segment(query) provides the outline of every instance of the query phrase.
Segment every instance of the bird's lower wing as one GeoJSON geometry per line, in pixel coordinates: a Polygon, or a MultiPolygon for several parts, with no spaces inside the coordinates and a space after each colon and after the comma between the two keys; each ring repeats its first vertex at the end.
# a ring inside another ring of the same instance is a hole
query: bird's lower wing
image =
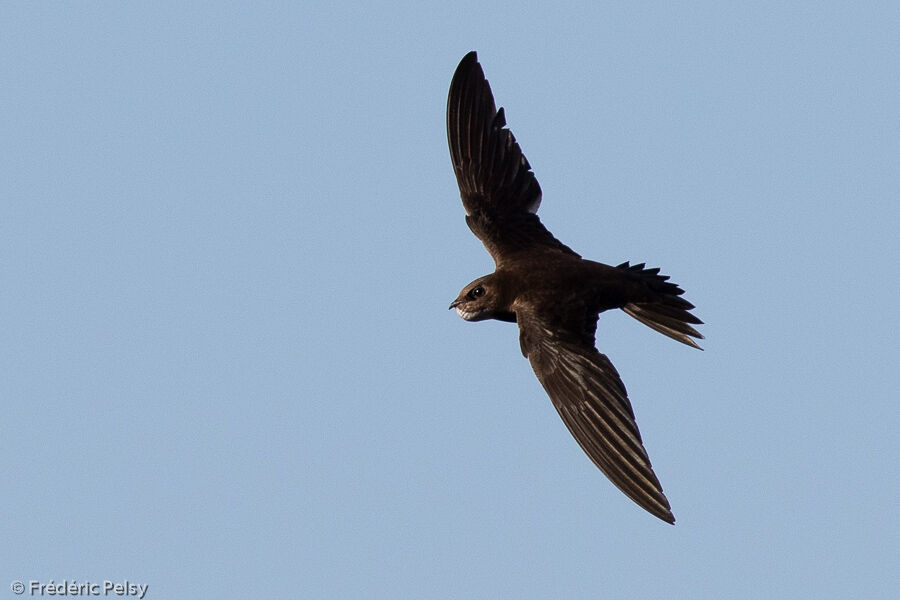
{"type": "Polygon", "coordinates": [[[624,385],[616,370],[606,356],[575,338],[565,339],[539,321],[517,313],[523,352],[528,358],[536,375],[548,394],[567,427],[582,448],[601,471],[625,494],[644,509],[666,522],[674,523],[675,519],[644,447],[624,385]]]}

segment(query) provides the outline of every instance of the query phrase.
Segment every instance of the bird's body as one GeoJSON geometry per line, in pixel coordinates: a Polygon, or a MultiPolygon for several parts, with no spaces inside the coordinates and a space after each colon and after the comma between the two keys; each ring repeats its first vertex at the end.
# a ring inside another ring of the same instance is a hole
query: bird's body
{"type": "MultiPolygon", "coordinates": [[[[615,269],[606,265],[569,256],[549,253],[539,261],[530,256],[508,262],[491,274],[488,281],[502,281],[503,297],[498,299],[498,313],[516,312],[514,305],[518,300],[519,305],[526,302],[541,312],[558,313],[561,318],[568,318],[576,311],[594,314],[623,305],[632,282],[623,281],[615,269]]],[[[515,322],[515,317],[500,319],[515,322]]]]}
{"type": "Polygon", "coordinates": [[[689,312],[694,306],[680,297],[683,291],[656,270],[626,263],[614,267],[585,259],[555,238],[541,223],[536,213],[541,201],[541,189],[511,132],[505,128],[504,109],[496,110],[490,88],[473,51],[462,59],[452,81],[448,101],[447,123],[450,151],[470,229],[481,240],[495,261],[497,270],[468,284],[451,305],[463,319],[473,321],[495,319],[519,324],[521,349],[570,431],[588,455],[616,486],[651,513],[672,524],[675,520],[642,443],[625,387],[611,362],[594,348],[597,317],[603,311],[619,308],[650,327],[685,344],[698,347],[692,338],[703,338],[691,325],[702,322],[689,312]]]}

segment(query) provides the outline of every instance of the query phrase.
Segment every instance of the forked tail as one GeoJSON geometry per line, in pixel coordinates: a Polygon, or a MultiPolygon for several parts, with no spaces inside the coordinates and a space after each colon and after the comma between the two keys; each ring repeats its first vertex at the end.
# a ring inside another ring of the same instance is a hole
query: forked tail
{"type": "Polygon", "coordinates": [[[695,306],[681,297],[684,292],[679,286],[668,281],[669,277],[659,274],[659,268],[644,269],[645,263],[632,265],[626,262],[616,267],[637,277],[647,291],[646,300],[631,302],[621,307],[626,313],[651,328],[669,337],[685,344],[703,350],[692,338],[703,339],[703,336],[691,326],[701,324],[701,320],[689,312],[695,306]]]}

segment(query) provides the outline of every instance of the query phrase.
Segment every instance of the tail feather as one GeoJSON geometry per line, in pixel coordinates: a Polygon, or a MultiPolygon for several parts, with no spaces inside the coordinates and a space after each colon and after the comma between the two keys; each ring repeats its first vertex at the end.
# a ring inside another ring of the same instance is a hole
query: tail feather
{"type": "Polygon", "coordinates": [[[680,296],[685,292],[674,283],[668,282],[669,276],[659,275],[659,268],[645,269],[643,263],[632,266],[627,262],[617,267],[638,277],[647,290],[647,300],[631,302],[622,307],[626,313],[651,328],[675,340],[698,349],[702,349],[692,338],[703,339],[703,335],[691,326],[704,323],[689,311],[695,306],[680,296]]]}

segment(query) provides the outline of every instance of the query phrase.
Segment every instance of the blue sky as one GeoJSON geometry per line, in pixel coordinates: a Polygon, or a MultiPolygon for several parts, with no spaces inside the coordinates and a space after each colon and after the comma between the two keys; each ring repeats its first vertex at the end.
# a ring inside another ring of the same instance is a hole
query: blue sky
{"type": "Polygon", "coordinates": [[[3,339],[0,436],[0,575],[4,582],[126,580],[149,585],[148,598],[256,597],[351,598],[897,598],[900,550],[898,454],[900,194],[900,10],[895,3],[687,3],[376,3],[312,7],[296,3],[4,3],[0,7],[0,286],[3,339]],[[679,520],[673,528],[644,513],[607,482],[572,440],[519,351],[515,325],[464,322],[446,308],[462,286],[493,268],[490,258],[465,225],[443,131],[446,94],[457,61],[474,48],[544,191],[541,219],[558,238],[593,260],[646,262],[673,276],[706,322],[702,354],[659,335],[621,313],[602,315],[596,339],[626,382],[651,459],[679,520]]]}

